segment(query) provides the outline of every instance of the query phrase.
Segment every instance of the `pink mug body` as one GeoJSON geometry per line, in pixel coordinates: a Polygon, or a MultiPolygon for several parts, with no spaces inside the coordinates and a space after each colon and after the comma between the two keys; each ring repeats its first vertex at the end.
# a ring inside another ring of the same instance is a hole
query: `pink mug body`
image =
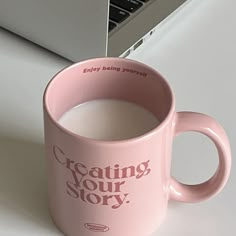
{"type": "Polygon", "coordinates": [[[44,108],[45,142],[47,158],[50,208],[52,217],[56,225],[68,236],[94,236],[98,235],[117,236],[123,235],[136,236],[147,236],[154,232],[162,222],[166,214],[169,199],[186,202],[197,202],[207,199],[222,190],[229,176],[231,164],[231,156],[229,144],[226,134],[220,125],[210,117],[202,114],[190,112],[175,113],[175,102],[172,90],[168,84],[158,72],[141,63],[130,60],[117,58],[99,58],[77,63],[63,70],[56,75],[47,86],[44,96],[44,108]],[[141,136],[126,140],[116,141],[100,141],[87,138],[75,134],[64,128],[58,123],[58,119],[71,108],[87,101],[104,98],[119,99],[137,103],[152,112],[162,122],[156,128],[141,136]],[[171,177],[171,155],[173,138],[178,134],[190,130],[197,131],[203,133],[213,140],[217,148],[219,156],[219,166],[213,177],[205,182],[197,185],[184,185],[171,177]]]}

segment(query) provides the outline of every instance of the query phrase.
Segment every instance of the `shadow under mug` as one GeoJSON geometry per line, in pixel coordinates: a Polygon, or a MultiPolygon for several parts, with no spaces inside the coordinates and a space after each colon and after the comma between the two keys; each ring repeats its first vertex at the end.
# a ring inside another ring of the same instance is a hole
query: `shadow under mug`
{"type": "Polygon", "coordinates": [[[226,183],[230,173],[231,163],[231,153],[228,139],[222,127],[213,119],[207,115],[190,112],[176,112],[174,95],[169,85],[158,72],[144,64],[130,60],[118,58],[99,58],[85,61],[72,65],[58,73],[49,83],[44,93],[44,112],[45,140],[47,159],[50,206],[51,215],[56,225],[68,236],[91,236],[100,235],[117,236],[123,235],[136,236],[142,236],[149,235],[155,231],[164,218],[167,210],[168,200],[173,200],[185,202],[199,202],[207,199],[220,192],[226,183]],[[151,111],[161,123],[151,131],[141,136],[126,140],[116,141],[100,141],[88,138],[75,134],[64,128],[58,123],[58,119],[67,111],[77,105],[91,100],[104,99],[118,99],[136,103],[151,111]],[[203,133],[213,141],[218,151],[219,163],[218,168],[213,176],[205,182],[195,185],[186,185],[171,177],[171,154],[173,138],[177,135],[187,131],[195,131],[203,133]]]}

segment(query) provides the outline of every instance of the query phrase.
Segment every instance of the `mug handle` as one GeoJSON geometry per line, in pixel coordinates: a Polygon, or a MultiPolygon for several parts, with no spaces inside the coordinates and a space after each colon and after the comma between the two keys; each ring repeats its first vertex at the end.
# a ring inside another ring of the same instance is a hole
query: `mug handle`
{"type": "Polygon", "coordinates": [[[194,185],[190,185],[184,184],[178,181],[172,177],[170,183],[170,194],[169,196],[170,200],[192,203],[199,202],[207,199],[217,194],[222,190],[226,183],[228,179],[230,174],[231,164],[231,156],[230,145],[226,134],[223,128],[212,118],[206,115],[198,113],[192,112],[177,112],[175,121],[174,125],[175,131],[175,135],[185,132],[190,131],[194,131],[199,132],[209,137],[214,143],[218,151],[219,163],[218,167],[214,175],[210,179],[205,182],[198,184],[194,185]]]}

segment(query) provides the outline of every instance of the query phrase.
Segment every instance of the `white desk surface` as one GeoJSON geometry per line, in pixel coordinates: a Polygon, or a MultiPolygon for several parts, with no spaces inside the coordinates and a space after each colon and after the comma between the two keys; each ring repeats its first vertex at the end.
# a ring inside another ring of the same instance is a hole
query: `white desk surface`
{"type": "MultiPolygon", "coordinates": [[[[43,140],[42,95],[47,83],[54,74],[69,64],[69,62],[0,29],[0,158],[0,236],[37,236],[62,235],[53,224],[48,213],[43,140]]],[[[225,128],[231,141],[233,158],[236,145],[236,112],[235,108],[236,96],[235,90],[236,84],[236,0],[210,0],[204,1],[194,0],[172,18],[144,45],[131,55],[131,58],[141,61],[159,70],[168,80],[176,94],[177,110],[192,110],[206,113],[216,118],[225,128]]],[[[233,160],[232,174],[225,189],[220,195],[208,201],[197,204],[170,203],[167,217],[165,222],[153,236],[193,236],[206,235],[215,236],[236,235],[236,206],[235,201],[236,187],[236,168],[233,160]]],[[[189,183],[194,183],[205,180],[214,172],[217,164],[216,152],[214,147],[208,139],[200,135],[190,133],[182,135],[176,139],[174,144],[172,173],[180,180],[189,183]]]]}

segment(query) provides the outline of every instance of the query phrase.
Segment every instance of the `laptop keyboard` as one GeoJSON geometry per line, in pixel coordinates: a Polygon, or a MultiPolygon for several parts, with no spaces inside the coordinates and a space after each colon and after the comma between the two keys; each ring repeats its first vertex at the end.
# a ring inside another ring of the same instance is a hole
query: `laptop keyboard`
{"type": "MultiPolygon", "coordinates": [[[[125,11],[120,9],[113,6],[110,6],[110,14],[109,16],[110,20],[111,20],[116,23],[121,23],[122,22],[131,15],[129,13],[125,11]]],[[[116,26],[116,25],[115,23],[115,28],[116,26]]]]}
{"type": "Polygon", "coordinates": [[[130,1],[126,0],[122,1],[118,0],[110,0],[110,3],[114,4],[114,5],[123,9],[127,11],[132,13],[134,12],[141,7],[142,7],[142,3],[138,1],[134,0],[128,0],[130,1]]]}
{"type": "Polygon", "coordinates": [[[118,24],[122,23],[125,20],[139,9],[144,6],[144,3],[146,3],[151,0],[110,0],[110,6],[109,25],[109,32],[116,28],[118,24]]]}

